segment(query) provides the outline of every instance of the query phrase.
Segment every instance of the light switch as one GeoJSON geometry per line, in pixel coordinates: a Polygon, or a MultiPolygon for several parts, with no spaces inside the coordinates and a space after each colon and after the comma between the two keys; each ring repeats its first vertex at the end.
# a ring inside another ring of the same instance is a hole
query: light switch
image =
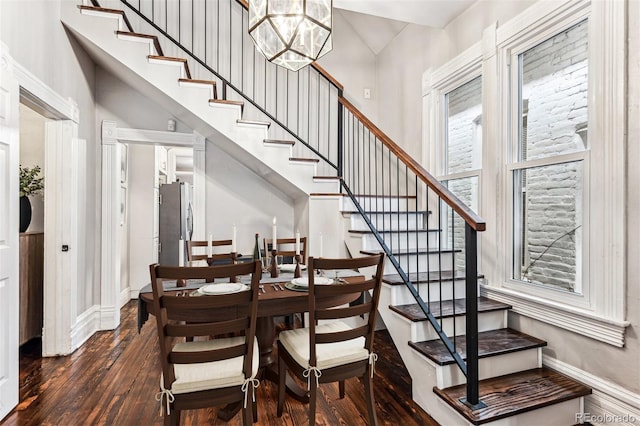
{"type": "Polygon", "coordinates": [[[369,88],[364,88],[364,98],[366,99],[370,99],[371,97],[371,89],[369,88]]]}

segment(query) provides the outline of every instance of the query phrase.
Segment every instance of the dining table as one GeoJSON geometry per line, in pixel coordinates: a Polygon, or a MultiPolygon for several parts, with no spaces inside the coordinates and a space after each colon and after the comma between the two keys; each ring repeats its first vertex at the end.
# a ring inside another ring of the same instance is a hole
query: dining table
{"type": "MultiPolygon", "coordinates": [[[[260,352],[259,371],[259,378],[278,383],[277,361],[274,355],[274,346],[276,339],[275,317],[308,312],[308,292],[290,284],[294,278],[293,273],[286,272],[280,273],[278,277],[271,277],[265,272],[261,277],[256,324],[256,336],[260,352]]],[[[140,331],[150,314],[154,314],[152,289],[150,284],[140,290],[138,302],[138,331],[140,331]]],[[[177,286],[175,281],[163,281],[164,292],[182,292],[182,294],[198,295],[199,288],[206,284],[203,280],[188,280],[185,286],[177,286]]],[[[342,305],[356,302],[361,296],[361,292],[336,296],[315,301],[318,308],[342,305]]],[[[363,280],[364,276],[360,273],[355,271],[340,270],[338,271],[322,271],[322,276],[332,280],[353,283],[363,280]]],[[[287,393],[294,398],[302,402],[308,402],[308,392],[301,387],[287,374],[287,393]]],[[[227,422],[235,413],[239,407],[229,407],[220,411],[218,416],[227,422]]],[[[250,283],[250,276],[240,277],[240,282],[250,283]]],[[[306,271],[303,271],[301,279],[306,277],[306,271]]]]}

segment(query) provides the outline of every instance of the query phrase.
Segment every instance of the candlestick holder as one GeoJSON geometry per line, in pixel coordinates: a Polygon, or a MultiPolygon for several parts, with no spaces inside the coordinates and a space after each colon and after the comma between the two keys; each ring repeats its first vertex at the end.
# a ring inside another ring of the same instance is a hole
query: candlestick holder
{"type": "Polygon", "coordinates": [[[294,278],[300,278],[301,276],[301,270],[300,266],[301,260],[301,255],[297,254],[295,257],[296,266],[294,272],[294,278]]]}
{"type": "Polygon", "coordinates": [[[277,251],[272,249],[270,273],[272,278],[275,278],[279,276],[277,262],[277,251]]]}

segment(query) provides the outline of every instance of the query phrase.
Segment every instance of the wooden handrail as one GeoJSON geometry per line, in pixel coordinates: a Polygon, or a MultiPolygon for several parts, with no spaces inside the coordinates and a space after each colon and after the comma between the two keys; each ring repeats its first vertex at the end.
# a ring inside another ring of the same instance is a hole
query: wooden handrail
{"type": "Polygon", "coordinates": [[[354,115],[378,139],[405,164],[425,183],[472,227],[475,231],[484,231],[486,228],[486,222],[474,212],[446,187],[434,177],[415,160],[376,126],[360,111],[356,107],[343,97],[339,97],[338,101],[354,115]]]}
{"type": "MultiPolygon", "coordinates": [[[[310,65],[323,76],[331,83],[340,91],[344,91],[344,86],[336,79],[323,68],[318,64],[316,62],[312,62],[310,65]]],[[[247,11],[249,7],[248,0],[236,0],[239,4],[243,6],[247,11]]]]}

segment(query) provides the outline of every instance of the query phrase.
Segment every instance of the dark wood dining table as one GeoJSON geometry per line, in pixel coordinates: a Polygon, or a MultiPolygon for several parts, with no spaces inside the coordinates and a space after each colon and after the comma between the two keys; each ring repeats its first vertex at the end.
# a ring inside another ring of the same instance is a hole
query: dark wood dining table
{"type": "MultiPolygon", "coordinates": [[[[274,346],[276,338],[276,326],[274,318],[279,316],[308,312],[308,292],[288,290],[284,285],[292,278],[283,276],[281,281],[268,280],[263,285],[264,292],[259,292],[258,313],[256,332],[260,353],[260,378],[278,383],[277,361],[274,355],[274,346]]],[[[150,285],[141,290],[139,297],[138,328],[140,329],[150,314],[154,314],[153,307],[153,295],[150,291],[150,285]]],[[[354,293],[316,301],[316,305],[320,308],[324,306],[328,307],[351,303],[357,300],[362,294],[354,293]]],[[[287,393],[301,402],[308,402],[308,392],[300,387],[287,375],[287,393]]],[[[227,421],[235,414],[235,408],[224,410],[219,413],[219,417],[227,421]]],[[[165,287],[165,291],[194,291],[201,284],[188,285],[187,290],[180,288],[165,287]]],[[[348,282],[356,282],[363,279],[362,274],[341,278],[348,282]]]]}

